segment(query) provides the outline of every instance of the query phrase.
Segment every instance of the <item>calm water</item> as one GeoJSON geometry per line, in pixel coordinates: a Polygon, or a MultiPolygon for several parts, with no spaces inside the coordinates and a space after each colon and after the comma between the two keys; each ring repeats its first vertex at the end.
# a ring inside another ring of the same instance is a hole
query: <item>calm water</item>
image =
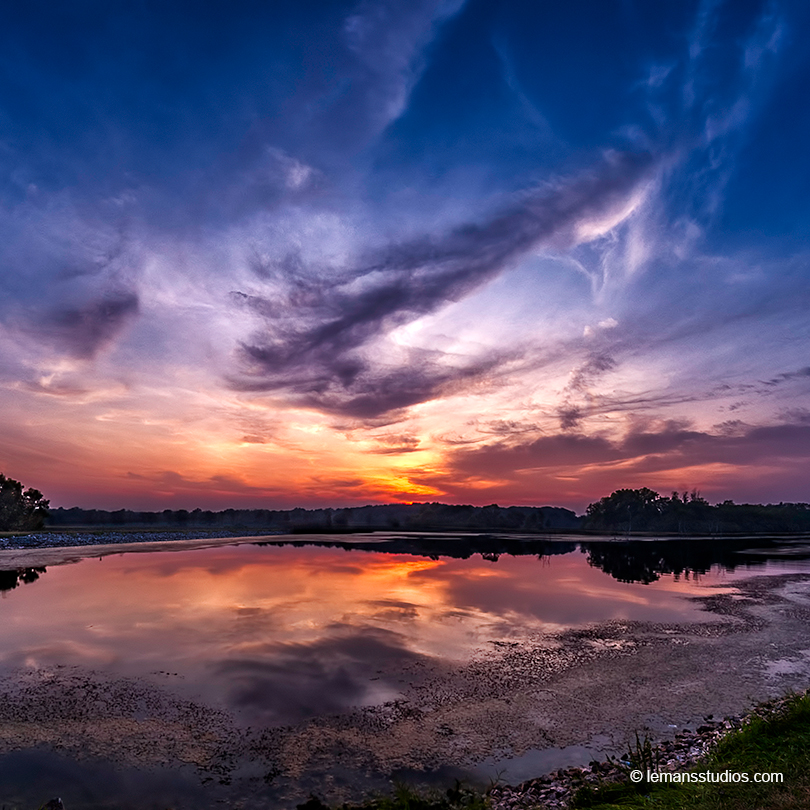
{"type": "Polygon", "coordinates": [[[500,645],[562,629],[615,619],[666,622],[700,621],[712,619],[692,597],[730,589],[729,582],[743,575],[809,571],[805,546],[739,542],[710,550],[687,543],[544,543],[542,555],[475,554],[467,559],[390,552],[403,544],[382,540],[378,550],[307,546],[249,544],[178,552],[126,553],[35,571],[6,573],[0,581],[0,670],[78,667],[155,681],[181,695],[228,708],[242,725],[265,726],[297,723],[310,717],[393,700],[402,694],[404,666],[419,656],[460,662],[500,645]]]}

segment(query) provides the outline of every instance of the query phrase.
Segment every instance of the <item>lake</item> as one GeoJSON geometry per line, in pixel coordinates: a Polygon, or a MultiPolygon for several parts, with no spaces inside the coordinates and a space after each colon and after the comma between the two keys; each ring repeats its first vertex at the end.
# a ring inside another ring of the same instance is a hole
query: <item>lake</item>
{"type": "MultiPolygon", "coordinates": [[[[443,704],[513,700],[461,684],[496,673],[522,672],[514,651],[532,651],[544,678],[577,665],[560,639],[595,626],[631,628],[641,622],[661,628],[717,624],[718,616],[705,608],[706,597],[735,599],[740,591],[730,583],[754,576],[805,575],[810,569],[810,553],[803,541],[747,539],[616,542],[606,539],[561,538],[554,540],[509,536],[378,534],[352,537],[268,538],[210,548],[88,556],[74,564],[25,567],[0,574],[0,669],[10,706],[21,709],[37,695],[51,714],[31,721],[30,740],[11,708],[6,710],[5,754],[0,757],[0,796],[8,807],[36,807],[52,795],[62,795],[68,809],[114,806],[135,808],[201,806],[240,797],[254,806],[294,806],[312,790],[326,796],[385,786],[390,776],[482,780],[511,763],[513,779],[529,777],[534,769],[587,759],[607,743],[602,738],[563,748],[503,739],[489,752],[474,731],[459,733],[464,721],[458,708],[450,721],[434,724],[438,755],[410,758],[391,741],[387,751],[362,752],[363,740],[385,737],[407,709],[433,717],[443,704]],[[356,750],[345,760],[330,751],[343,727],[353,727],[356,750]],[[208,749],[179,755],[178,740],[210,738],[208,749]],[[311,739],[329,740],[320,754],[311,739]]],[[[585,664],[613,644],[618,655],[627,641],[601,638],[583,652],[585,664]]],[[[414,745],[426,749],[431,743],[420,738],[414,745]]]]}

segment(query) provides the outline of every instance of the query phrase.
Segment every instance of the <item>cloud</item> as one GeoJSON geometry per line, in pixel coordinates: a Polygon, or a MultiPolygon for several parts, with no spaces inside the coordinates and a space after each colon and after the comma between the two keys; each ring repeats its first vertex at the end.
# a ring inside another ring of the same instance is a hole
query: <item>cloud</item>
{"type": "Polygon", "coordinates": [[[255,486],[242,479],[231,475],[216,473],[204,479],[192,479],[178,472],[171,470],[166,470],[145,475],[130,471],[125,476],[130,479],[147,482],[157,491],[172,494],[193,494],[206,493],[227,494],[232,496],[255,495],[269,496],[279,494],[282,489],[275,487],[255,486]]]}
{"type": "Polygon", "coordinates": [[[804,367],[795,371],[781,373],[763,383],[765,386],[774,387],[793,380],[810,377],[810,367],[804,367]]]}
{"type": "Polygon", "coordinates": [[[113,341],[129,321],[137,315],[139,308],[139,299],[134,291],[117,291],[111,292],[80,307],[70,307],[53,309],[41,318],[34,333],[38,339],[51,343],[69,355],[81,359],[91,359],[102,349],[113,341]]]}
{"type": "Polygon", "coordinates": [[[416,452],[420,450],[421,439],[415,435],[405,434],[386,434],[373,437],[377,446],[372,452],[383,455],[395,455],[416,452]]]}
{"type": "Polygon", "coordinates": [[[617,364],[613,357],[605,352],[594,352],[587,358],[585,362],[573,370],[568,383],[563,393],[564,400],[558,409],[561,429],[567,430],[577,427],[585,414],[587,405],[594,399],[590,392],[591,388],[598,379],[607,372],[613,370],[617,364]],[[575,402],[577,398],[582,399],[580,403],[575,402]]]}
{"type": "Polygon", "coordinates": [[[584,222],[600,220],[610,211],[623,208],[650,172],[655,162],[648,153],[612,154],[594,170],[564,182],[528,193],[514,206],[482,223],[463,226],[441,236],[428,236],[382,250],[367,261],[336,276],[298,274],[287,278],[287,289],[275,288],[274,295],[235,293],[235,301],[265,319],[266,327],[243,345],[240,355],[244,368],[232,378],[233,386],[245,390],[279,392],[295,403],[333,413],[371,418],[431,399],[449,386],[480,378],[507,358],[499,354],[459,363],[437,353],[409,352],[400,365],[388,370],[372,356],[375,343],[386,333],[463,298],[504,271],[533,248],[574,243],[584,222]]]}
{"type": "Polygon", "coordinates": [[[22,426],[37,408],[61,410],[78,452],[101,428],[110,457],[125,453],[107,430],[134,437],[133,425],[188,455],[140,462],[157,471],[171,466],[187,477],[162,482],[177,497],[229,500],[280,496],[281,490],[252,489],[243,460],[288,453],[315,461],[319,475],[306,497],[359,499],[363,491],[390,498],[390,476],[368,483],[373,465],[443,464],[472,486],[516,485],[540,475],[607,481],[609,471],[663,477],[690,458],[742,464],[755,446],[784,451],[749,425],[790,421],[786,409],[803,403],[807,381],[807,274],[802,187],[806,122],[799,100],[808,65],[801,44],[808,17],[787,4],[710,3],[618,16],[608,6],[586,19],[568,7],[454,0],[350,0],[313,9],[296,3],[204,10],[191,21],[181,7],[143,8],[124,19],[111,4],[103,13],[69,10],[58,22],[25,10],[0,33],[5,63],[16,79],[0,89],[0,114],[10,126],[0,148],[0,392],[22,426]],[[242,470],[244,481],[216,477],[218,470],[242,470]],[[216,459],[194,466],[205,443],[216,459]]]}
{"type": "Polygon", "coordinates": [[[473,447],[456,448],[446,456],[446,465],[441,473],[427,472],[413,474],[414,481],[430,484],[457,498],[478,490],[485,501],[501,492],[510,492],[520,500],[521,493],[533,493],[530,501],[535,503],[549,491],[564,491],[593,499],[598,492],[604,495],[618,488],[647,486],[664,491],[669,487],[694,487],[726,497],[734,493],[728,482],[736,486],[749,474],[754,480],[781,469],[778,486],[793,477],[793,489],[802,489],[803,483],[795,478],[797,464],[802,469],[810,460],[810,419],[795,417],[793,421],[772,425],[718,425],[714,431],[692,429],[686,424],[672,421],[635,429],[618,439],[572,434],[540,437],[530,442],[511,443],[504,441],[473,447]],[[489,483],[484,488],[480,482],[483,475],[489,483]]]}
{"type": "Polygon", "coordinates": [[[343,27],[344,41],[364,70],[364,108],[373,129],[380,130],[398,117],[406,107],[408,96],[425,65],[422,51],[435,34],[437,26],[458,12],[464,4],[464,0],[385,0],[381,3],[362,0],[345,20],[343,27]]]}
{"type": "Polygon", "coordinates": [[[621,449],[605,438],[571,434],[560,434],[551,436],[544,436],[527,443],[511,444],[504,442],[457,450],[449,455],[449,467],[454,475],[468,477],[483,474],[493,478],[507,477],[516,472],[545,468],[567,467],[614,461],[622,457],[621,449]]]}

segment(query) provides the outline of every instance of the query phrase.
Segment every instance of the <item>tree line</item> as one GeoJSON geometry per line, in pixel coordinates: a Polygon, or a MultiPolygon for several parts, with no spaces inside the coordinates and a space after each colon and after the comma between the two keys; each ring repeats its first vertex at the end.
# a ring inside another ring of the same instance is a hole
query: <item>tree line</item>
{"type": "Polygon", "coordinates": [[[38,529],[43,527],[48,514],[49,500],[45,498],[39,490],[32,488],[25,489],[21,483],[0,473],[0,531],[14,531],[38,529]]]}
{"type": "Polygon", "coordinates": [[[382,529],[423,530],[470,530],[493,529],[530,532],[583,529],[596,532],[686,534],[751,532],[810,532],[810,503],[738,504],[728,500],[712,505],[695,490],[663,496],[650,488],[620,489],[588,506],[584,516],[580,517],[570,510],[557,507],[447,505],[439,503],[395,504],[340,508],[273,510],[261,509],[191,510],[135,511],[122,509],[114,511],[74,508],[49,510],[49,502],[37,488],[25,489],[21,483],[0,473],[0,531],[29,531],[47,527],[119,527],[212,529],[244,529],[252,532],[334,532],[382,529]]]}
{"type": "Polygon", "coordinates": [[[334,533],[379,530],[461,530],[498,529],[536,533],[546,530],[579,528],[582,520],[572,511],[558,507],[500,506],[495,504],[483,507],[434,503],[368,505],[359,507],[279,510],[255,509],[229,509],[216,512],[208,510],[166,510],[155,512],[89,510],[77,508],[51,510],[48,526],[94,527],[124,527],[196,529],[241,529],[255,534],[261,531],[292,533],[334,533]]]}
{"type": "Polygon", "coordinates": [[[588,506],[583,527],[590,530],[629,533],[642,532],[684,534],[750,532],[774,532],[785,533],[810,531],[810,503],[736,504],[729,499],[713,506],[695,490],[681,494],[674,492],[668,497],[648,488],[636,489],[620,489],[588,506]]]}

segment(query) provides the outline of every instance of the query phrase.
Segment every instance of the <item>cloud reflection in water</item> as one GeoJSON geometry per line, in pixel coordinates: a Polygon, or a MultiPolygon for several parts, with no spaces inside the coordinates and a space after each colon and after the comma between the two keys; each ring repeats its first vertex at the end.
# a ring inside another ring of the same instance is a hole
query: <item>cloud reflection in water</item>
{"type": "Polygon", "coordinates": [[[8,592],[0,604],[0,667],[74,665],[148,677],[170,672],[174,687],[236,708],[247,723],[284,723],[393,699],[419,663],[437,665],[468,660],[472,652],[492,649],[492,641],[517,640],[568,627],[607,620],[695,621],[707,617],[686,596],[707,592],[702,585],[722,582],[722,575],[708,573],[700,583],[666,577],[649,585],[622,583],[591,566],[579,550],[550,557],[500,555],[498,560],[441,558],[317,547],[263,547],[244,545],[171,553],[140,553],[85,560],[75,565],[54,566],[36,583],[8,592]]]}

